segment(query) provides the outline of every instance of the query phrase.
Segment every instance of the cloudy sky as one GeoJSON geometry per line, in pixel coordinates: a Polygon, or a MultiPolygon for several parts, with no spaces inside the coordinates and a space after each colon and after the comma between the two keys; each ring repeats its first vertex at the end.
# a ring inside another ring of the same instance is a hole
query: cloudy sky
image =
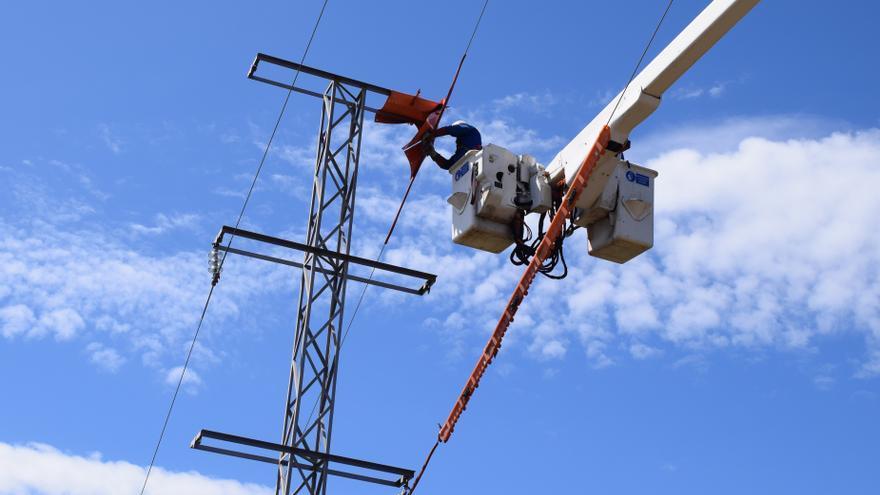
{"type": "MultiPolygon", "coordinates": [[[[589,257],[582,232],[565,243],[571,273],[564,281],[538,280],[451,442],[440,449],[420,489],[425,493],[543,492],[608,493],[872,493],[880,481],[880,194],[880,110],[876,56],[878,7],[855,1],[763,2],[665,95],[661,109],[633,133],[628,159],[657,170],[654,249],[622,267],[589,257]]],[[[285,92],[244,77],[257,51],[299,60],[321,1],[269,3],[152,2],[148,4],[31,2],[6,6],[0,21],[0,53],[5,69],[0,111],[0,494],[130,494],[139,488],[211,280],[206,258],[219,226],[234,223],[285,92]]],[[[422,298],[370,289],[343,350],[333,445],[337,453],[415,469],[423,459],[521,271],[501,255],[474,252],[449,241],[448,174],[431,166],[422,172],[384,260],[439,274],[434,291],[422,298]]],[[[478,125],[486,141],[548,161],[620,90],[666,2],[628,0],[619,2],[491,2],[460,79],[450,114],[478,125]]],[[[280,437],[298,290],[295,270],[230,257],[210,309],[147,493],[261,494],[273,492],[273,467],[188,449],[200,427],[276,441],[280,437]]],[[[442,98],[481,2],[330,1],[306,63],[394,89],[442,98]]],[[[303,238],[319,102],[297,94],[291,103],[242,223],[246,228],[296,240],[303,238]]],[[[413,130],[370,123],[365,130],[353,253],[375,257],[409,174],[400,149],[413,130]]],[[[651,53],[655,54],[707,4],[707,0],[676,1],[651,53]]],[[[332,480],[337,492],[392,493],[393,489],[332,480]]],[[[348,296],[354,301],[362,287],[352,283],[348,296]]]]}

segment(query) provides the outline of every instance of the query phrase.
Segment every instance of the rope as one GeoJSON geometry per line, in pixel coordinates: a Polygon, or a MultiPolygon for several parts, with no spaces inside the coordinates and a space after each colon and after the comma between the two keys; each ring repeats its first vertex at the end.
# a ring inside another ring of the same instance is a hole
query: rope
{"type": "MultiPolygon", "coordinates": [[[[145,476],[140,495],[144,494],[154,465],[184,379],[187,370],[215,288],[218,281],[220,272],[228,254],[232,242],[235,236],[231,234],[227,242],[226,249],[220,261],[207,296],[182,369],[170,403],[145,476]]],[[[300,72],[297,70],[282,105],[270,136],[263,153],[235,223],[235,229],[239,227],[267,157],[276,134],[288,105],[289,101],[300,72]]],[[[324,0],[319,14],[312,30],[311,34],[300,61],[301,66],[304,62],[313,41],[329,0],[324,0]]]]}
{"type": "Polygon", "coordinates": [[[425,460],[418,474],[415,478],[412,486],[406,494],[408,495],[414,492],[418,485],[435,451],[440,443],[439,438],[435,443],[430,450],[428,455],[425,460]]]}
{"type": "MultiPolygon", "coordinates": [[[[668,4],[644,50],[643,51],[635,68],[626,85],[618,98],[617,102],[612,110],[610,117],[609,115],[608,123],[610,121],[616,111],[619,104],[629,85],[635,77],[638,70],[642,63],[644,58],[647,53],[663,22],[672,5],[673,0],[669,0],[668,4]]],[[[448,439],[448,435],[452,433],[450,431],[445,438],[442,436],[443,432],[441,429],[441,435],[439,435],[423,464],[421,469],[418,475],[415,479],[412,487],[407,490],[405,490],[404,495],[412,495],[417,487],[436,449],[441,441],[446,442],[448,439]]],[[[494,352],[490,354],[489,362],[484,365],[486,366],[491,363],[491,359],[497,354],[498,348],[496,347],[494,352]]],[[[559,243],[565,237],[566,233],[563,228],[563,232],[560,232],[559,237],[559,243]]],[[[459,413],[459,417],[464,410],[463,406],[459,413]]],[[[508,326],[512,319],[512,315],[508,320],[508,326]]],[[[608,128],[607,122],[605,128],[607,133],[608,128]]],[[[521,298],[517,303],[517,307],[522,300],[521,298]]],[[[505,312],[505,314],[509,311],[510,305],[505,312]]],[[[449,420],[447,420],[447,427],[449,424],[449,420]]],[[[504,316],[502,316],[502,321],[504,320],[504,316]]],[[[594,147],[599,145],[597,140],[597,144],[594,147]]],[[[564,265],[564,258],[562,258],[563,263],[564,265]]],[[[500,340],[498,346],[500,348],[500,340]]],[[[466,398],[470,398],[469,394],[466,398]]],[[[471,388],[471,393],[474,391],[471,388]]],[[[454,418],[457,422],[457,417],[454,418]]],[[[453,415],[455,411],[453,408],[453,415]]],[[[521,280],[520,284],[522,284],[521,280]]]]}

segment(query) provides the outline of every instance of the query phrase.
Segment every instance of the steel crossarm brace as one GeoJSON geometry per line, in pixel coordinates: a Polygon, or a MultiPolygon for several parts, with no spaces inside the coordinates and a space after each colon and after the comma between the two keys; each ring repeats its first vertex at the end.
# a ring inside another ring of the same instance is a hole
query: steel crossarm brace
{"type": "MultiPolygon", "coordinates": [[[[357,88],[363,89],[371,93],[388,97],[393,90],[376,85],[301,64],[258,52],[249,70],[247,77],[253,80],[318,98],[324,98],[324,95],[320,92],[293,85],[288,83],[257,75],[259,64],[263,62],[313,76],[336,82],[357,88]]],[[[333,102],[350,106],[354,104],[354,102],[338,98],[333,98],[333,102]]],[[[380,109],[365,104],[362,110],[376,114],[380,109]]],[[[385,115],[396,115],[386,110],[382,110],[385,115]]],[[[402,116],[405,120],[408,117],[402,116]]]]}
{"type": "Polygon", "coordinates": [[[257,70],[259,62],[264,61],[268,63],[276,65],[325,79],[334,81],[387,96],[391,93],[391,90],[383,87],[326,71],[301,64],[262,53],[258,53],[247,76],[251,78],[257,70]]]}
{"type": "MultiPolygon", "coordinates": [[[[380,281],[364,277],[353,275],[346,273],[345,278],[348,280],[411,294],[416,295],[423,295],[428,292],[429,287],[423,286],[417,289],[380,281]]],[[[276,263],[299,268],[305,267],[302,263],[297,262],[286,259],[270,256],[230,247],[222,246],[218,246],[218,250],[229,252],[229,253],[276,263]]],[[[331,275],[332,271],[316,267],[312,270],[327,275],[331,275]]]]}
{"type": "MultiPolygon", "coordinates": [[[[194,438],[190,445],[193,449],[216,453],[274,464],[278,464],[278,458],[238,451],[204,444],[204,440],[211,439],[221,442],[232,443],[280,453],[287,453],[327,463],[334,463],[377,472],[398,475],[397,479],[392,480],[334,469],[328,469],[327,473],[331,475],[389,486],[400,487],[405,485],[415,474],[413,470],[406,469],[354,458],[290,447],[270,442],[203,429],[194,438]]],[[[313,465],[301,463],[294,463],[295,467],[308,470],[314,469],[313,465]]]]}
{"type": "Polygon", "coordinates": [[[610,127],[604,126],[601,131],[592,148],[583,161],[564,196],[560,206],[553,218],[547,231],[509,300],[491,336],[450,413],[438,436],[438,440],[444,443],[448,441],[458,420],[465,409],[486,370],[500,349],[504,336],[536,275],[539,268],[554,248],[557,241],[563,234],[565,223],[599,160],[604,153],[610,140],[610,127]]]}
{"type": "MultiPolygon", "coordinates": [[[[387,97],[393,91],[383,87],[301,64],[258,52],[246,76],[250,79],[318,98],[324,98],[322,93],[257,75],[259,64],[263,62],[313,76],[340,83],[387,97]]],[[[375,113],[380,110],[365,105],[363,110],[375,113]]],[[[349,105],[354,103],[335,98],[333,102],[349,105]]]]}
{"type": "MultiPolygon", "coordinates": [[[[301,268],[304,264],[276,257],[225,246],[222,240],[226,234],[303,252],[326,258],[352,263],[388,273],[401,275],[423,281],[423,285],[417,289],[375,280],[346,273],[346,278],[350,280],[417,295],[423,295],[429,292],[436,280],[436,275],[369,259],[337,252],[300,243],[228,226],[223,226],[214,241],[213,247],[218,250],[253,258],[301,268]]],[[[316,268],[318,272],[329,274],[328,270],[316,268]]]]}

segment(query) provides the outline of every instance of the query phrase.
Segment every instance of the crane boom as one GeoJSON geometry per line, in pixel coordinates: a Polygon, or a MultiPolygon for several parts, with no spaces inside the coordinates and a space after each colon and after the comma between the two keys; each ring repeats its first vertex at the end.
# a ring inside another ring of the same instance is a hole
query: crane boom
{"type": "MultiPolygon", "coordinates": [[[[759,2],[761,0],[714,0],[668,45],[637,75],[624,91],[619,94],[567,145],[551,161],[546,170],[556,179],[563,177],[570,184],[580,164],[589,151],[603,127],[607,124],[611,131],[611,140],[622,145],[626,143],[632,130],[654,112],[659,105],[663,93],[759,2]]],[[[604,180],[595,180],[582,196],[577,206],[585,209],[594,203],[604,187],[604,180]]],[[[598,169],[600,175],[610,176],[611,160],[603,160],[598,169]]]]}
{"type": "MultiPolygon", "coordinates": [[[[502,314],[497,325],[439,433],[437,442],[447,442],[486,370],[500,349],[503,338],[541,265],[563,235],[565,222],[570,218],[575,220],[576,208],[587,210],[600,196],[614,169],[621,161],[618,157],[631,131],[656,109],[663,93],[746,14],[761,0],[714,0],[656,57],[627,86],[615,99],[611,102],[556,156],[547,169],[554,184],[564,174],[567,189],[546,233],[542,239],[502,314]]],[[[468,172],[469,161],[464,158],[451,169],[454,184],[468,172]]],[[[505,169],[507,160],[490,153],[487,161],[505,169]]],[[[477,165],[483,159],[475,155],[471,158],[484,174],[487,164],[477,165]]],[[[496,186],[503,186],[504,171],[499,171],[496,186]]],[[[511,163],[508,169],[512,174],[518,168],[511,163]]],[[[512,156],[511,161],[521,165],[522,160],[512,156]]],[[[644,185],[649,185],[650,178],[644,177],[644,185]]],[[[449,201],[455,207],[454,194],[449,201]]],[[[466,201],[458,207],[468,207],[466,201]]]]}
{"type": "Polygon", "coordinates": [[[458,398],[438,435],[438,442],[448,442],[458,420],[465,409],[471,397],[478,386],[485,371],[500,350],[505,333],[511,324],[520,305],[524,299],[540,267],[564,234],[565,224],[571,213],[571,209],[584,189],[588,185],[596,165],[605,153],[610,137],[610,129],[604,126],[578,168],[578,172],[560,203],[559,209],[553,218],[547,231],[510,298],[491,336],[458,398]]]}
{"type": "Polygon", "coordinates": [[[622,153],[627,147],[630,132],[656,110],[663,93],[761,0],[714,0],[656,57],[544,168],[529,155],[517,155],[491,143],[478,151],[471,151],[449,168],[453,191],[447,200],[453,209],[453,242],[498,254],[516,240],[520,260],[528,264],[502,312],[497,324],[439,432],[437,438],[412,486],[404,490],[404,495],[412,495],[439,444],[448,442],[486,371],[500,350],[503,339],[537,274],[553,270],[544,263],[556,256],[563,260],[562,241],[576,226],[587,227],[591,255],[623,264],[653,246],[653,181],[657,173],[624,160],[622,153]],[[540,225],[536,244],[526,246],[522,237],[522,222],[526,213],[551,214],[551,224],[545,233],[540,225]],[[518,221],[520,232],[514,231],[518,221]]]}

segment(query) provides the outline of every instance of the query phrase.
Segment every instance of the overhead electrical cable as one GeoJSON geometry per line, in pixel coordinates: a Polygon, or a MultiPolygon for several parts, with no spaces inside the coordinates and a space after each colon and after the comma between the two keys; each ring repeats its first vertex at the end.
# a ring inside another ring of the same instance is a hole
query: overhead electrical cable
{"type": "MultiPolygon", "coordinates": [[[[527,292],[528,283],[525,287],[518,286],[511,300],[511,306],[507,307],[498,324],[502,331],[498,334],[498,328],[491,338],[485,349],[494,349],[488,356],[484,353],[480,357],[467,385],[459,397],[447,422],[442,428],[436,439],[411,487],[406,491],[404,495],[413,495],[435,452],[440,443],[448,441],[454,426],[464,409],[463,405],[467,403],[475,391],[480,378],[500,348],[506,326],[512,322],[513,315],[527,292]],[[472,379],[476,382],[471,385],[472,379]]],[[[599,141],[611,139],[608,125],[629,85],[635,77],[648,51],[674,1],[670,0],[665,9],[642,53],[633,72],[620,95],[598,140],[593,146],[593,150],[578,171],[579,175],[591,159],[594,165],[600,150],[605,147],[599,141]],[[595,157],[592,153],[596,153],[595,157]]],[[[566,235],[567,229],[562,228],[558,234],[557,242],[561,242],[566,235]]],[[[573,191],[570,190],[565,194],[564,202],[573,191]]],[[[560,253],[560,257],[564,265],[564,258],[560,253]]],[[[574,191],[577,195],[582,189],[574,191]]],[[[532,268],[531,263],[528,268],[532,268]]],[[[520,284],[524,284],[521,279],[520,284]]]]}
{"type": "MultiPolygon", "coordinates": [[[[439,125],[441,119],[449,105],[450,98],[466,58],[479,27],[489,1],[485,0],[470,37],[465,49],[462,55],[447,95],[445,99],[441,100],[442,104],[435,125],[439,125]]],[[[394,230],[398,220],[412,187],[418,171],[417,168],[411,175],[410,179],[400,204],[385,239],[385,244],[387,244],[394,230]]],[[[405,150],[415,146],[421,146],[420,141],[405,149],[405,150]]]]}
{"type": "Polygon", "coordinates": [[[670,10],[674,0],[669,0],[667,5],[644,49],[627,82],[622,91],[618,97],[614,107],[606,122],[606,126],[610,123],[621,101],[629,86],[636,76],[646,55],[667,15],[670,10]]]}
{"type": "MultiPolygon", "coordinates": [[[[476,21],[468,42],[463,53],[451,87],[447,96],[446,103],[447,103],[456,82],[461,69],[475,38],[488,5],[489,0],[485,0],[476,21]]],[[[417,487],[440,442],[439,437],[430,450],[411,487],[405,491],[405,495],[409,495],[413,493],[417,487]]],[[[407,189],[387,237],[390,238],[392,232],[408,195],[410,189],[415,179],[415,174],[410,179],[407,189]]],[[[445,104],[440,113],[441,118],[447,106],[445,104]]]]}
{"type": "MultiPolygon", "coordinates": [[[[398,217],[411,187],[414,177],[410,181],[407,191],[388,232],[375,261],[379,262],[388,244],[395,227],[398,217]]],[[[455,79],[457,78],[462,66],[464,60],[470,48],[473,41],[489,0],[485,0],[482,8],[456,73],[455,79]]],[[[340,348],[352,327],[354,320],[357,315],[363,301],[365,293],[369,285],[365,283],[351,318],[341,339],[340,348]]],[[[375,272],[375,268],[373,268],[367,280],[372,280],[375,272]]],[[[455,83],[454,81],[446,100],[448,101],[455,83]]],[[[441,112],[441,116],[446,107],[444,106],[441,112]]]]}
{"type": "MultiPolygon", "coordinates": [[[[448,103],[466,57],[474,39],[488,4],[488,0],[485,0],[473,30],[459,64],[446,98],[444,101],[448,103]]],[[[412,175],[400,205],[390,226],[380,250],[375,260],[376,262],[380,261],[394,231],[399,217],[416,177],[412,175]]],[[[364,284],[352,315],[340,340],[338,352],[340,352],[345,342],[364,300],[369,284],[364,284]]],[[[317,409],[318,402],[315,402],[306,423],[309,424],[317,409]]],[[[372,281],[377,268],[373,267],[368,277],[368,281],[372,281]]],[[[448,105],[444,105],[441,110],[440,116],[441,118],[448,105]]],[[[336,366],[338,361],[334,361],[332,366],[336,366]]],[[[330,375],[337,371],[332,369],[330,375]]],[[[440,119],[438,116],[438,123],[440,119]]]]}
{"type": "MultiPolygon", "coordinates": [[[[156,459],[187,370],[211,300],[230,247],[235,236],[233,232],[229,237],[222,257],[214,268],[213,279],[194,333],[177,383],[168,408],[140,491],[140,495],[144,495],[156,459]]],[[[235,223],[235,230],[239,227],[266,160],[279,127],[289,103],[293,89],[300,74],[300,70],[298,68],[284,99],[270,135],[235,223]]],[[[304,63],[315,37],[329,0],[324,0],[314,25],[300,61],[300,66],[304,63]]]]}
{"type": "MultiPolygon", "coordinates": [[[[363,288],[360,294],[354,310],[346,328],[341,337],[337,352],[337,354],[341,351],[364,299],[369,283],[364,283],[363,288]]],[[[311,411],[307,420],[304,424],[310,424],[313,417],[316,412],[319,401],[315,401],[311,411]]],[[[334,360],[331,364],[331,369],[327,376],[333,376],[337,370],[338,360],[334,360]]],[[[379,253],[375,259],[377,263],[381,258],[387,245],[387,239],[381,248],[379,253]]],[[[371,270],[367,280],[372,282],[376,269],[375,265],[371,270]]]]}

